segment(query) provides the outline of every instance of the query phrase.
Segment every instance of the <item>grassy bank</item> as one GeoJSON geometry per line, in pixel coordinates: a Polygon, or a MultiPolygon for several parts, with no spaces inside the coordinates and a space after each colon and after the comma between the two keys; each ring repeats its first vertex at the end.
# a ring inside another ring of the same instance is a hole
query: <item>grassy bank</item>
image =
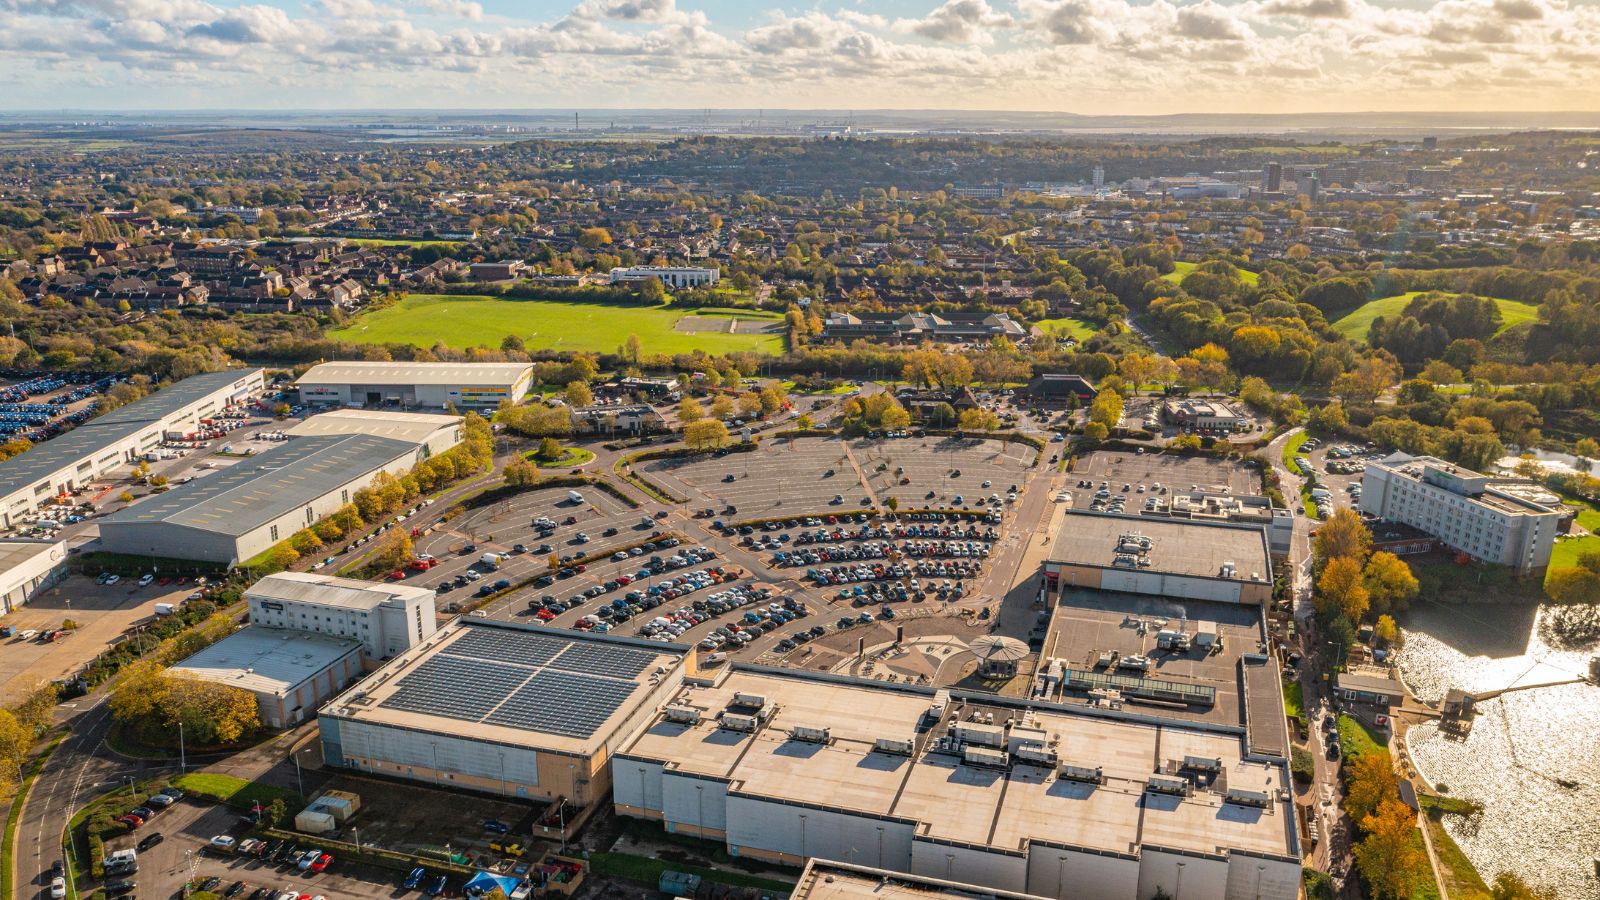
{"type": "MultiPolygon", "coordinates": [[[[1373,321],[1380,316],[1393,317],[1401,313],[1412,300],[1425,292],[1408,292],[1403,294],[1371,301],[1332,323],[1333,328],[1347,338],[1358,343],[1365,344],[1373,321]]],[[[1495,298],[1495,303],[1501,312],[1502,322],[1497,335],[1519,324],[1537,320],[1538,308],[1531,304],[1495,298]]]]}
{"type": "Polygon", "coordinates": [[[1447,895],[1453,900],[1489,900],[1491,895],[1487,884],[1461,849],[1443,826],[1442,818],[1456,804],[1448,804],[1448,798],[1424,797],[1419,798],[1424,813],[1423,820],[1441,868],[1440,875],[1444,881],[1447,895]]]}

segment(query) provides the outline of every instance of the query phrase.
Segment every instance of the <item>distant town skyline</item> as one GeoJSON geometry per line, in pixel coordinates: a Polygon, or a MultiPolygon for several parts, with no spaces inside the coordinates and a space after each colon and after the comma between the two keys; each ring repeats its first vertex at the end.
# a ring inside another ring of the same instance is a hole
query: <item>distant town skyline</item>
{"type": "Polygon", "coordinates": [[[892,108],[1061,111],[1087,114],[1272,113],[1419,110],[1600,110],[1600,6],[1591,0],[1153,0],[825,0],[814,5],[737,4],[724,0],[557,0],[328,0],[252,3],[194,0],[0,0],[7,26],[0,34],[0,104],[10,109],[262,109],[619,107],[892,108]]]}

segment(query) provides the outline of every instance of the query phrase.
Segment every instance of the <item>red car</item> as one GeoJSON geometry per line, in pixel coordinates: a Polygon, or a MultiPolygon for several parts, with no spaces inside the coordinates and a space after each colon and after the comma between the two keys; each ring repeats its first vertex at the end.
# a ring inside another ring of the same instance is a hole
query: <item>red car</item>
{"type": "Polygon", "coordinates": [[[396,570],[386,575],[386,580],[396,581],[405,579],[407,577],[407,573],[403,570],[396,570]]]}
{"type": "Polygon", "coordinates": [[[552,610],[542,608],[535,613],[537,618],[543,621],[551,621],[556,617],[552,610]]]}
{"type": "Polygon", "coordinates": [[[144,820],[140,817],[131,813],[116,818],[114,821],[126,824],[131,830],[139,828],[144,824],[144,820]]]}
{"type": "Polygon", "coordinates": [[[310,869],[314,872],[322,872],[332,864],[333,858],[331,854],[323,854],[311,865],[310,869]]]}

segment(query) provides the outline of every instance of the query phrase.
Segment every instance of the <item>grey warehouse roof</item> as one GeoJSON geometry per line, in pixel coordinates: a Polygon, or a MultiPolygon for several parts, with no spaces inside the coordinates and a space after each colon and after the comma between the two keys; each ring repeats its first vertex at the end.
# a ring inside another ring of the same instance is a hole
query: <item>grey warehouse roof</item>
{"type": "Polygon", "coordinates": [[[360,642],[336,637],[255,626],[247,627],[199,651],[173,667],[171,671],[189,674],[250,691],[283,695],[360,647],[360,642]]]}
{"type": "Polygon", "coordinates": [[[246,591],[248,597],[272,600],[318,603],[324,606],[358,610],[372,610],[393,598],[416,598],[431,601],[436,593],[432,590],[410,585],[363,581],[313,573],[283,572],[267,576],[259,580],[246,591]]]}
{"type": "Polygon", "coordinates": [[[104,520],[105,525],[146,524],[160,522],[240,537],[364,475],[417,451],[414,443],[365,435],[331,435],[293,438],[284,445],[116,513],[104,520]]]}
{"type": "Polygon", "coordinates": [[[64,434],[38,445],[18,456],[0,463],[0,495],[7,495],[30,486],[57,472],[97,455],[107,446],[124,439],[156,422],[173,414],[210,393],[220,390],[257,369],[233,369],[194,376],[132,403],[91,420],[64,434]]]}

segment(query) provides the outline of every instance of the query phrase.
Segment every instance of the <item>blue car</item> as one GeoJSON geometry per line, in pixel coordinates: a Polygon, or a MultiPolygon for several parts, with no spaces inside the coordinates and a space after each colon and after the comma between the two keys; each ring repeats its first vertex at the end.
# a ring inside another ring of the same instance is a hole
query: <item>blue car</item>
{"type": "Polygon", "coordinates": [[[488,832],[503,835],[509,833],[509,826],[501,821],[491,819],[483,821],[483,829],[488,832]]]}
{"type": "Polygon", "coordinates": [[[405,879],[403,883],[404,890],[412,890],[418,888],[426,874],[423,868],[419,867],[412,870],[405,879]]]}
{"type": "Polygon", "coordinates": [[[426,892],[430,896],[440,896],[445,892],[447,884],[447,876],[441,875],[437,880],[430,885],[426,892]]]}

